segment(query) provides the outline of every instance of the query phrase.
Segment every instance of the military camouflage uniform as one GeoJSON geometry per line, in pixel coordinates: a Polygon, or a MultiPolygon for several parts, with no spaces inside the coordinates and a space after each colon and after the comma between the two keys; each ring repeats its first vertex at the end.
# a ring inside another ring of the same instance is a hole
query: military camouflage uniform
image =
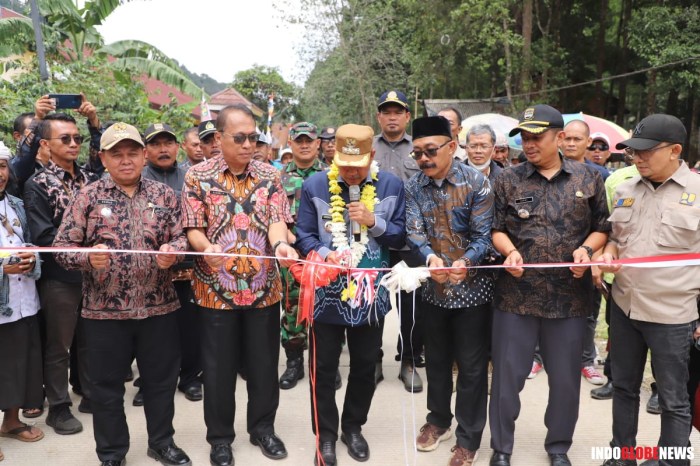
{"type": "MultiPolygon", "coordinates": [[[[299,286],[287,269],[283,267],[282,272],[284,299],[283,305],[284,311],[281,321],[281,344],[286,350],[297,351],[307,349],[307,335],[305,326],[297,324],[299,286]]],[[[292,216],[296,222],[297,214],[301,197],[301,187],[305,179],[318,172],[325,170],[329,166],[317,159],[310,168],[300,169],[293,161],[287,164],[281,171],[282,185],[287,194],[292,216]]],[[[296,226],[291,226],[292,233],[296,234],[296,226]]]]}

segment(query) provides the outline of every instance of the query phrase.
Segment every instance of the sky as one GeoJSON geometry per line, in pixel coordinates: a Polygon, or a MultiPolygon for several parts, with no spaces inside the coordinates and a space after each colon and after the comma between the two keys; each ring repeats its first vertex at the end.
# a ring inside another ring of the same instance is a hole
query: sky
{"type": "MultiPolygon", "coordinates": [[[[296,48],[303,38],[303,29],[296,25],[285,23],[275,10],[272,0],[244,1],[240,0],[144,0],[130,2],[119,6],[98,29],[103,36],[106,43],[128,39],[148,42],[195,73],[206,74],[223,83],[231,83],[236,72],[250,68],[255,64],[277,67],[285,80],[302,85],[306,77],[296,64],[298,56],[296,48]]],[[[285,0],[288,5],[298,0],[285,0]]]]}

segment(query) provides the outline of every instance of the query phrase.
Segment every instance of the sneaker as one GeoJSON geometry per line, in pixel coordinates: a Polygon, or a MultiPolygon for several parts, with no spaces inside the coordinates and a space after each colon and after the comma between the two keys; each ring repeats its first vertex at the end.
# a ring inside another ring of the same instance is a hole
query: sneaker
{"type": "Polygon", "coordinates": [[[49,408],[49,412],[46,418],[46,424],[53,428],[56,433],[62,435],[68,435],[77,433],[82,431],[83,427],[81,422],[73,416],[68,405],[64,404],[49,408]]]}
{"type": "Polygon", "coordinates": [[[539,372],[543,370],[543,365],[539,362],[537,360],[533,360],[531,371],[527,378],[529,379],[533,379],[537,376],[539,372]]]}
{"type": "Polygon", "coordinates": [[[451,436],[450,428],[440,428],[430,423],[427,423],[420,428],[420,435],[416,438],[417,450],[426,452],[436,450],[440,442],[449,439],[451,436]]]}
{"type": "Polygon", "coordinates": [[[478,457],[478,453],[462,447],[456,445],[451,449],[452,455],[448,464],[450,466],[472,466],[476,461],[478,457]]]}
{"type": "Polygon", "coordinates": [[[584,378],[590,383],[594,385],[598,385],[601,386],[605,384],[605,380],[601,374],[596,370],[594,366],[586,366],[581,369],[581,373],[584,378]]]}

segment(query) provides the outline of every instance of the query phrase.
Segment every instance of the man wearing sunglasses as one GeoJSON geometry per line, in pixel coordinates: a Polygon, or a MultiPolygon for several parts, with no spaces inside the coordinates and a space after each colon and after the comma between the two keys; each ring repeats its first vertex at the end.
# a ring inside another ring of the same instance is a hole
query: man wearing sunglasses
{"type": "MultiPolygon", "coordinates": [[[[77,165],[77,161],[83,138],[73,117],[64,113],[48,113],[55,105],[47,95],[37,100],[35,120],[30,125],[30,131],[21,144],[22,157],[29,159],[36,155],[39,146],[50,153],[50,159],[44,168],[27,181],[24,186],[24,200],[32,242],[39,246],[51,246],[68,205],[78,191],[86,185],[99,179],[105,167],[100,162],[90,167],[77,165]]],[[[44,350],[44,384],[50,411],[45,422],[59,434],[73,434],[82,431],[83,425],[70,411],[72,404],[68,389],[69,350],[77,328],[79,307],[82,300],[82,278],[80,272],[67,270],[56,262],[53,254],[42,254],[42,278],[39,283],[41,306],[46,323],[44,350]]],[[[97,138],[98,149],[102,132],[95,107],[85,99],[78,111],[87,116],[92,142],[97,138]]],[[[80,383],[84,397],[80,406],[87,408],[89,397],[89,384],[80,383]]],[[[80,378],[84,377],[85,366],[79,350],[77,370],[80,378]]]]}
{"type": "Polygon", "coordinates": [[[200,318],[204,395],[204,417],[207,428],[206,439],[211,446],[210,463],[215,466],[231,466],[234,461],[231,445],[235,438],[234,421],[236,410],[235,396],[237,373],[242,364],[246,367],[248,392],[247,415],[247,429],[251,443],[260,447],[263,454],[270,459],[281,459],[287,456],[285,445],[275,433],[274,424],[279,401],[278,364],[279,360],[280,306],[282,287],[277,265],[271,256],[278,258],[282,266],[287,267],[299,256],[288,241],[288,224],[292,223],[287,197],[281,184],[279,171],[270,165],[252,159],[258,137],[254,115],[246,106],[238,104],[225,107],[218,116],[214,137],[223,154],[191,167],[187,172],[182,197],[183,223],[191,248],[198,252],[232,254],[227,257],[210,255],[196,258],[193,288],[200,318]]]}
{"type": "Polygon", "coordinates": [[[520,411],[520,393],[530,371],[537,343],[548,373],[549,397],[545,420],[547,431],[544,446],[552,466],[571,466],[567,454],[571,446],[578,415],[584,337],[595,291],[588,266],[573,266],[569,268],[523,268],[523,264],[574,262],[590,262],[593,253],[605,244],[610,226],[602,176],[585,166],[560,155],[559,144],[564,140],[563,117],[559,111],[550,106],[541,104],[525,109],[510,136],[521,133],[525,161],[504,171],[494,184],[495,209],[492,236],[494,248],[504,257],[505,272],[497,278],[493,309],[492,357],[494,366],[489,413],[493,454],[489,466],[509,466],[514,445],[515,423],[520,411]]]}
{"type": "Polygon", "coordinates": [[[457,142],[453,139],[448,120],[441,116],[417,118],[413,123],[413,156],[422,171],[406,183],[407,243],[430,269],[431,277],[423,288],[422,300],[429,414],[416,440],[417,450],[426,452],[436,450],[440,442],[450,438],[453,360],[457,364],[458,372],[456,390],[455,417],[457,422],[456,441],[449,464],[455,466],[471,466],[476,459],[486,421],[488,373],[488,355],[490,307],[494,289],[493,280],[489,274],[466,267],[482,264],[491,248],[490,234],[493,214],[493,195],[487,178],[480,172],[454,158],[457,142]]]}
{"type": "Polygon", "coordinates": [[[587,148],[585,158],[591,162],[604,167],[610,155],[610,141],[607,135],[601,132],[596,132],[591,135],[592,142],[590,146],[587,148]]]}
{"type": "MultiPolygon", "coordinates": [[[[690,266],[643,268],[628,267],[612,264],[613,260],[638,257],[700,252],[700,175],[691,172],[681,155],[687,136],[685,126],[678,118],[663,113],[645,117],[635,128],[631,138],[616,145],[616,149],[624,149],[628,158],[637,168],[639,175],[618,186],[612,200],[613,209],[610,218],[614,229],[600,259],[602,271],[615,273],[611,294],[610,338],[613,373],[612,446],[633,448],[636,444],[640,391],[648,350],[650,350],[661,410],[661,428],[658,447],[688,447],[691,427],[691,410],[687,391],[689,354],[692,343],[699,338],[697,301],[700,278],[696,267],[690,266]]],[[[675,461],[660,460],[661,465],[686,465],[691,462],[679,458],[675,461]]],[[[627,466],[634,463],[609,460],[605,465],[627,466]]]]}

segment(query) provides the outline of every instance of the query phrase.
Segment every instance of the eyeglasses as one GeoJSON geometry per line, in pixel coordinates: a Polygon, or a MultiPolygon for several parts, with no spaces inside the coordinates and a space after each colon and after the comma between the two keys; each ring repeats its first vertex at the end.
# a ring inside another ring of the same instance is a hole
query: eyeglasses
{"type": "Polygon", "coordinates": [[[438,151],[445,146],[453,140],[449,140],[439,146],[434,148],[427,148],[424,150],[414,150],[411,155],[415,160],[419,160],[424,154],[431,158],[436,157],[438,151]]]}
{"type": "Polygon", "coordinates": [[[490,150],[493,146],[492,145],[484,144],[468,144],[467,147],[470,150],[474,151],[479,150],[486,151],[490,150]]]}
{"type": "Polygon", "coordinates": [[[221,131],[222,134],[227,135],[232,137],[234,143],[239,144],[243,144],[247,140],[252,144],[257,142],[260,136],[258,132],[247,134],[247,135],[242,133],[232,134],[221,131]]]}
{"type": "Polygon", "coordinates": [[[59,137],[53,138],[48,138],[46,139],[56,140],[56,139],[60,140],[62,144],[66,145],[70,145],[72,139],[76,144],[80,145],[84,142],[84,138],[83,136],[78,134],[79,135],[63,135],[59,137]]]}
{"type": "Polygon", "coordinates": [[[593,144],[587,148],[587,149],[591,151],[595,151],[597,150],[603,152],[601,151],[605,151],[609,150],[609,146],[608,145],[603,143],[604,144],[593,144]]]}
{"type": "Polygon", "coordinates": [[[648,161],[651,157],[653,153],[659,150],[673,146],[673,144],[668,144],[666,145],[657,147],[645,150],[636,150],[629,147],[624,149],[625,155],[626,160],[631,162],[637,157],[644,161],[648,161]]]}

